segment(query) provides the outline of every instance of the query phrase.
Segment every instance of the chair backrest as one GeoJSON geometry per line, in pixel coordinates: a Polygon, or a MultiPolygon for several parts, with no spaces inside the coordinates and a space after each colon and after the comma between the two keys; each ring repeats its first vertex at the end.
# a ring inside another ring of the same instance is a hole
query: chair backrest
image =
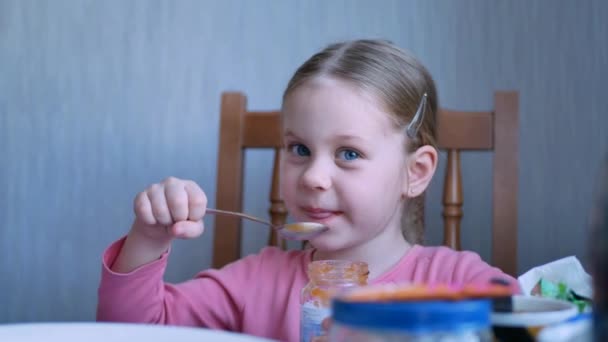
{"type": "Polygon", "coordinates": [[[475,150],[493,150],[493,199],[492,248],[491,264],[514,276],[517,275],[517,215],[519,116],[519,101],[517,92],[495,92],[494,97],[494,110],[486,112],[465,112],[440,109],[437,118],[437,134],[439,149],[447,151],[447,161],[443,192],[444,244],[458,250],[460,249],[460,226],[462,215],[463,196],[460,159],[460,151],[475,150]]]}
{"type": "MultiPolygon", "coordinates": [[[[460,226],[462,215],[463,196],[460,161],[460,151],[471,150],[493,150],[493,197],[492,264],[512,275],[516,275],[517,255],[517,200],[518,178],[518,94],[514,92],[496,92],[494,100],[494,110],[486,112],[465,112],[440,109],[437,115],[437,136],[440,149],[447,151],[447,162],[443,193],[444,245],[460,250],[460,226]]],[[[279,195],[279,166],[282,141],[279,111],[248,111],[245,94],[235,92],[222,93],[216,196],[216,205],[219,209],[242,211],[244,153],[246,148],[266,148],[274,150],[274,162],[269,200],[270,221],[276,224],[286,223],[287,211],[279,195]]],[[[239,258],[241,249],[241,223],[238,218],[227,216],[215,216],[215,226],[220,228],[214,231],[213,267],[220,267],[239,258]]],[[[268,244],[285,248],[285,243],[270,229],[268,244]]]]}

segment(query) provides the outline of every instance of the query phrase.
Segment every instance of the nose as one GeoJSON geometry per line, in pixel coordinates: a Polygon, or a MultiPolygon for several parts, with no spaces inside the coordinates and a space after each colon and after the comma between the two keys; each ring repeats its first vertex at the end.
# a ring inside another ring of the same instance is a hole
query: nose
{"type": "Polygon", "coordinates": [[[332,184],[331,173],[331,169],[329,165],[325,165],[323,161],[318,160],[316,161],[312,161],[304,170],[300,178],[301,184],[306,188],[318,190],[326,190],[330,188],[332,184]]]}

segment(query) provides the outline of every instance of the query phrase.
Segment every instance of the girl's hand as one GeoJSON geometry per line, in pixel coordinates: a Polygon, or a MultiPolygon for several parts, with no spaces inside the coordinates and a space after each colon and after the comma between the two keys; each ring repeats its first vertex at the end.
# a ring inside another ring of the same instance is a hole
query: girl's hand
{"type": "Polygon", "coordinates": [[[204,232],[204,225],[202,219],[205,213],[207,202],[206,196],[202,189],[193,181],[170,177],[159,183],[153,184],[137,195],[134,201],[135,220],[132,231],[159,242],[169,241],[175,238],[191,239],[199,237],[204,232]]]}
{"type": "Polygon", "coordinates": [[[135,220],[129,233],[120,251],[111,268],[114,272],[125,273],[130,272],[143,265],[158,259],[162,254],[168,250],[174,238],[193,239],[203,234],[204,227],[202,219],[205,213],[207,202],[206,196],[200,187],[192,181],[170,177],[160,183],[152,185],[137,195],[134,202],[135,220]]]}

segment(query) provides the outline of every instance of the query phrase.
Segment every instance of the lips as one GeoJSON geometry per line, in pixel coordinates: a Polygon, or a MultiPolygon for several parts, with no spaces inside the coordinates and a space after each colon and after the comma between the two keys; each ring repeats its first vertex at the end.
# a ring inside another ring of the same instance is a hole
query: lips
{"type": "Polygon", "coordinates": [[[301,209],[306,216],[312,220],[319,221],[325,221],[330,219],[338,215],[342,214],[342,212],[313,207],[303,207],[301,209]]]}

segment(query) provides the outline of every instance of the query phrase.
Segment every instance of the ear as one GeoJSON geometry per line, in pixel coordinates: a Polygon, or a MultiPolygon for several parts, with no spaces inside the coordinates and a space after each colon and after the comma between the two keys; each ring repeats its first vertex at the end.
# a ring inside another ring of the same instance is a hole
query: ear
{"type": "Polygon", "coordinates": [[[408,189],[404,189],[404,196],[411,198],[416,197],[423,193],[430,183],[436,169],[438,157],[437,150],[433,147],[429,145],[426,145],[419,148],[409,156],[407,163],[408,180],[406,185],[408,189]]]}

